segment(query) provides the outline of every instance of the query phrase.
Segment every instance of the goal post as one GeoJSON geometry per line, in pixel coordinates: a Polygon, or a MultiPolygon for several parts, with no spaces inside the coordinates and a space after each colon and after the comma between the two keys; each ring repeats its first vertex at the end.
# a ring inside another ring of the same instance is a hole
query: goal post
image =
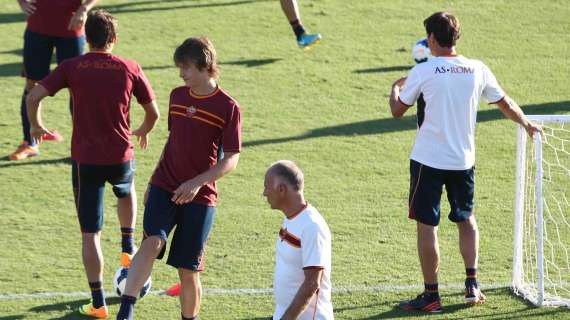
{"type": "Polygon", "coordinates": [[[565,306],[570,308],[570,115],[539,115],[527,117],[532,121],[542,125],[544,129],[544,136],[536,135],[531,139],[522,127],[518,128],[517,136],[516,189],[514,233],[513,267],[512,286],[515,293],[538,306],[565,306]]]}

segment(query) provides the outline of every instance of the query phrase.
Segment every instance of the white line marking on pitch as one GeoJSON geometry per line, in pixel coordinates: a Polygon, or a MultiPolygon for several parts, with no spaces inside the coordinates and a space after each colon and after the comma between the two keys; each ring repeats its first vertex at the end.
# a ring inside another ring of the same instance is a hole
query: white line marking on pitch
{"type": "MultiPolygon", "coordinates": [[[[39,292],[37,293],[0,293],[0,300],[20,300],[31,299],[54,298],[90,298],[89,292],[39,292]]],[[[424,286],[416,285],[388,285],[364,286],[333,287],[333,293],[368,292],[403,292],[408,291],[421,290],[424,286]]],[[[259,295],[270,294],[273,292],[272,288],[204,288],[204,294],[209,295],[259,295]]],[[[494,289],[511,287],[511,284],[499,284],[481,285],[482,289],[494,289]]],[[[464,289],[464,284],[450,284],[448,285],[439,285],[443,289],[464,289]]],[[[159,295],[164,294],[164,290],[155,290],[148,293],[151,295],[159,295]]]]}

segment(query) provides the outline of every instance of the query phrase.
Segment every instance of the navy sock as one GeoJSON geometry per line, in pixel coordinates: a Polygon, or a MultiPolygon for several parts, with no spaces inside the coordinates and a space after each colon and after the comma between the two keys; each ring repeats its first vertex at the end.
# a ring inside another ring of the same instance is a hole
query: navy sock
{"type": "Polygon", "coordinates": [[[92,298],[92,303],[94,308],[99,308],[105,305],[105,296],[101,281],[96,281],[98,282],[89,282],[92,298]]]}
{"type": "Polygon", "coordinates": [[[435,299],[439,299],[438,284],[439,283],[431,284],[424,283],[424,288],[425,288],[424,292],[432,298],[435,299]]]}
{"type": "Polygon", "coordinates": [[[133,254],[134,248],[134,228],[121,228],[122,240],[121,244],[122,246],[122,252],[125,252],[129,254],[133,254]]]}
{"type": "Polygon", "coordinates": [[[28,92],[27,90],[24,90],[21,100],[21,116],[22,124],[23,136],[23,140],[29,144],[30,146],[34,146],[36,144],[35,141],[32,141],[30,131],[31,126],[29,122],[28,117],[26,105],[26,99],[28,92]]]}
{"type": "Polygon", "coordinates": [[[466,287],[470,287],[473,286],[477,288],[478,287],[477,278],[477,269],[475,268],[466,268],[466,276],[465,285],[466,287]]]}
{"type": "Polygon", "coordinates": [[[302,35],[306,32],[300,20],[296,19],[298,20],[291,21],[290,23],[296,36],[297,40],[299,40],[302,35]]]}
{"type": "Polygon", "coordinates": [[[134,307],[135,304],[137,299],[134,297],[126,295],[122,295],[121,298],[121,303],[119,311],[118,311],[116,319],[119,320],[131,320],[133,319],[134,307]]]}
{"type": "Polygon", "coordinates": [[[184,317],[181,313],[181,320],[199,320],[199,317],[197,315],[192,317],[184,317]]]}

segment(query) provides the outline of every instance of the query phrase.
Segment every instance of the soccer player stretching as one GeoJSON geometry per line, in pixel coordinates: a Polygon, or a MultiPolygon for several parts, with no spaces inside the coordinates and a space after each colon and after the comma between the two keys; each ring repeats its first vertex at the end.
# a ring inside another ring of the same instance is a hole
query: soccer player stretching
{"type": "MultiPolygon", "coordinates": [[[[88,12],[98,0],[55,1],[51,0],[18,0],[21,9],[27,16],[27,25],[24,35],[23,62],[24,66],[22,75],[27,79],[22,97],[20,110],[23,134],[23,141],[13,153],[9,155],[9,160],[20,160],[39,155],[39,146],[30,136],[30,125],[27,114],[26,105],[26,97],[29,91],[34,87],[37,82],[49,74],[52,55],[55,47],[57,63],[59,64],[65,60],[83,54],[85,39],[83,26],[88,12]]],[[[58,133],[54,131],[44,135],[43,140],[62,141],[62,136],[58,133]]]]}
{"type": "Polygon", "coordinates": [[[485,297],[478,286],[477,275],[479,236],[476,220],[473,213],[474,201],[474,169],[475,153],[474,137],[477,108],[482,95],[490,104],[496,104],[505,116],[523,126],[530,135],[542,131],[540,127],[530,122],[516,103],[504,93],[493,74],[483,62],[458,55],[455,48],[456,42],[460,36],[460,22],[450,13],[438,12],[426,19],[424,23],[432,56],[427,62],[416,65],[410,72],[408,77],[397,80],[393,85],[390,100],[391,111],[394,117],[400,118],[422,93],[426,103],[423,121],[419,124],[415,143],[410,156],[410,173],[409,218],[417,221],[417,242],[420,263],[426,290],[414,299],[402,302],[400,306],[407,310],[420,310],[428,312],[442,312],[438,287],[439,253],[437,230],[440,219],[440,200],[443,186],[445,185],[451,209],[448,218],[458,226],[460,249],[466,270],[465,291],[465,302],[470,305],[485,302],[485,297]]]}
{"type": "Polygon", "coordinates": [[[277,238],[275,270],[273,287],[275,302],[274,320],[327,320],[334,319],[331,298],[331,238],[330,231],[325,221],[316,209],[305,201],[303,193],[304,185],[304,178],[303,174],[296,164],[287,160],[282,160],[273,164],[266,172],[263,193],[272,209],[280,210],[285,215],[277,238]]]}
{"type": "Polygon", "coordinates": [[[103,274],[103,257],[100,244],[101,231],[103,224],[103,197],[106,182],[110,183],[118,200],[118,214],[122,235],[121,265],[128,266],[134,250],[133,243],[133,235],[136,218],[136,196],[133,182],[134,168],[132,134],[137,136],[143,149],[147,146],[147,135],[153,128],[159,116],[153,91],[141,68],[135,61],[123,59],[110,53],[117,40],[116,32],[117,22],[109,13],[102,10],[96,10],[89,13],[85,29],[90,52],[82,56],[66,60],[31,90],[27,97],[27,105],[32,137],[39,140],[49,131],[44,127],[40,118],[40,101],[48,95],[53,95],[63,88],[69,88],[73,97],[73,131],[71,145],[72,171],[72,180],[76,206],[82,234],[82,251],[83,261],[92,295],[92,303],[83,306],[78,310],[83,314],[103,319],[108,316],[102,284],[103,274]],[[132,95],[134,95],[145,111],[145,118],[139,128],[131,132],[129,120],[129,108],[132,95]]]}
{"type": "Polygon", "coordinates": [[[117,319],[133,319],[133,311],[138,293],[149,276],[155,259],[162,258],[168,236],[175,226],[167,263],[177,269],[181,283],[181,319],[198,319],[202,291],[199,272],[204,270],[204,250],[214,219],[217,198],[216,181],[237,167],[241,146],[241,115],[238,103],[216,84],[218,73],[215,48],[207,38],[188,38],[175,50],[174,59],[185,85],[172,90],[170,97],[168,123],[169,135],[161,157],[152,177],[145,196],[144,228],[145,238],[132,262],[117,319]],[[223,145],[224,159],[218,160],[218,149],[223,145]]]}

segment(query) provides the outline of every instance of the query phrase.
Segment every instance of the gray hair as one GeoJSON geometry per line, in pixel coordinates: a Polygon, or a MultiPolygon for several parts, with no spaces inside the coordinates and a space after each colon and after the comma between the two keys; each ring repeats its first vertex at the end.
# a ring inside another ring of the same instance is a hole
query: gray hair
{"type": "Polygon", "coordinates": [[[281,160],[272,164],[268,170],[268,174],[271,174],[280,179],[286,183],[296,191],[302,191],[304,186],[304,177],[303,173],[297,165],[293,161],[287,160],[281,160]]]}

